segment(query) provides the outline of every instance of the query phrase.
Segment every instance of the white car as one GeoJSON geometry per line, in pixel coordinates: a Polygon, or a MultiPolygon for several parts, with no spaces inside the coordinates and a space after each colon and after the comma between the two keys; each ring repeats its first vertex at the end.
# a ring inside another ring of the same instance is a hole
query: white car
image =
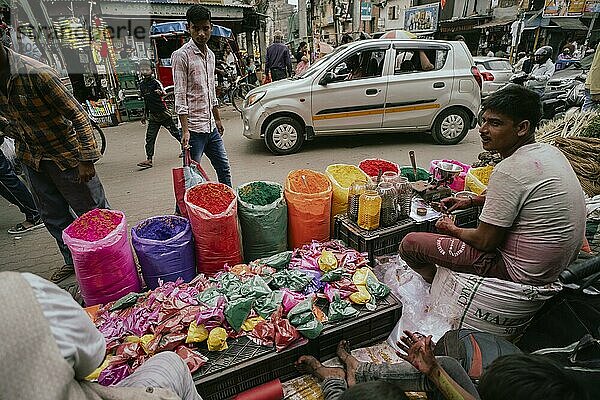
{"type": "Polygon", "coordinates": [[[475,64],[479,69],[481,73],[483,81],[482,90],[482,96],[485,97],[508,84],[510,78],[513,74],[513,69],[508,59],[495,57],[488,57],[478,56],[474,58],[475,64]]]}
{"type": "Polygon", "coordinates": [[[441,144],[455,144],[460,142],[475,125],[481,98],[481,76],[464,42],[458,41],[375,39],[354,42],[337,48],[330,54],[317,61],[302,75],[261,86],[248,93],[242,108],[244,134],[247,138],[264,140],[269,150],[275,154],[289,154],[299,151],[305,141],[319,136],[373,133],[431,131],[435,142],[441,144]]]}

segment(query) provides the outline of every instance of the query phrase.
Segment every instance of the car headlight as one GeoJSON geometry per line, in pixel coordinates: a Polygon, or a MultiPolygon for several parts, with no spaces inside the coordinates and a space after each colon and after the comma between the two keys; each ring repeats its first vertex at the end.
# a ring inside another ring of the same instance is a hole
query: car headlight
{"type": "Polygon", "coordinates": [[[244,107],[248,107],[252,106],[262,99],[266,94],[266,91],[261,91],[254,93],[247,96],[244,102],[244,107]]]}

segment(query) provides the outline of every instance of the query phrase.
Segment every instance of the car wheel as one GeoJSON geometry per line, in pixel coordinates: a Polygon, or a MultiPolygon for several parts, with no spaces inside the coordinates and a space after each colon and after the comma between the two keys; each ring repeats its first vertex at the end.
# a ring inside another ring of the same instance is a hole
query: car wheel
{"type": "Polygon", "coordinates": [[[434,140],[436,144],[452,145],[457,144],[467,135],[470,124],[470,119],[466,112],[458,108],[453,108],[444,111],[438,116],[433,125],[432,134],[434,140]]]}
{"type": "Polygon", "coordinates": [[[301,124],[296,119],[289,117],[278,117],[269,123],[266,129],[265,136],[265,142],[268,149],[273,153],[277,155],[281,155],[292,154],[300,150],[304,141],[304,130],[301,124]]]}

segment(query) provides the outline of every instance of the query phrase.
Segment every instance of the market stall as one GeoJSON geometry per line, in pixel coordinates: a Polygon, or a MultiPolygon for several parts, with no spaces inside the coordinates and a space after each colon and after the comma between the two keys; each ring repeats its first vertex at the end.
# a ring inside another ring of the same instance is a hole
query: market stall
{"type": "MultiPolygon", "coordinates": [[[[284,185],[264,180],[246,183],[234,190],[220,183],[188,180],[183,203],[187,217],[160,216],[147,218],[130,230],[143,281],[138,274],[129,242],[125,215],[119,211],[95,210],[80,217],[64,231],[65,241],[74,255],[77,278],[91,319],[107,340],[106,360],[90,378],[108,386],[119,382],[159,351],[175,351],[187,364],[203,399],[224,399],[275,379],[285,380],[298,376],[294,363],[300,355],[309,354],[322,359],[334,356],[338,341],[351,338],[353,347],[365,347],[382,341],[403,326],[402,314],[432,322],[410,303],[397,282],[414,274],[395,256],[401,239],[410,232],[435,231],[435,222],[440,216],[439,199],[445,195],[470,196],[484,191],[495,160],[491,155],[487,164],[475,167],[453,159],[432,160],[426,169],[374,158],[364,160],[357,165],[331,164],[323,172],[307,170],[290,171],[284,185]]],[[[452,214],[457,226],[476,226],[480,209],[475,207],[452,214]]],[[[440,274],[447,278],[436,286],[441,298],[448,295],[452,279],[467,285],[452,274],[440,274]]],[[[472,303],[491,308],[486,297],[474,298],[472,303]]],[[[485,294],[489,285],[482,281],[478,290],[485,294]]],[[[475,324],[467,315],[459,324],[475,324]]],[[[446,315],[440,326],[453,322],[446,315]]],[[[492,322],[484,328],[494,330],[492,322]]]]}

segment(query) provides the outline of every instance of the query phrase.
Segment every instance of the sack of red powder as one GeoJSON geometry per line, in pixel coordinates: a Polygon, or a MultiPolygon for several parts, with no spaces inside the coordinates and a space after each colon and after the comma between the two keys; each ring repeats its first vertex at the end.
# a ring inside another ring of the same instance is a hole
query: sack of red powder
{"type": "Polygon", "coordinates": [[[234,265],[242,263],[242,254],[241,237],[237,214],[237,200],[234,191],[222,183],[206,182],[197,185],[187,190],[184,197],[188,212],[194,238],[196,261],[198,272],[213,275],[223,270],[225,264],[234,265]]]}
{"type": "Polygon", "coordinates": [[[365,159],[359,163],[359,168],[369,176],[372,177],[378,177],[379,171],[384,172],[390,171],[394,172],[399,173],[399,166],[395,163],[381,159],[375,158],[377,159],[365,159]]]}
{"type": "Polygon", "coordinates": [[[127,223],[124,214],[120,211],[100,209],[95,209],[80,216],[64,230],[62,236],[73,257],[76,276],[86,306],[106,303],[117,300],[131,292],[138,292],[142,289],[127,234],[127,223]]]}

